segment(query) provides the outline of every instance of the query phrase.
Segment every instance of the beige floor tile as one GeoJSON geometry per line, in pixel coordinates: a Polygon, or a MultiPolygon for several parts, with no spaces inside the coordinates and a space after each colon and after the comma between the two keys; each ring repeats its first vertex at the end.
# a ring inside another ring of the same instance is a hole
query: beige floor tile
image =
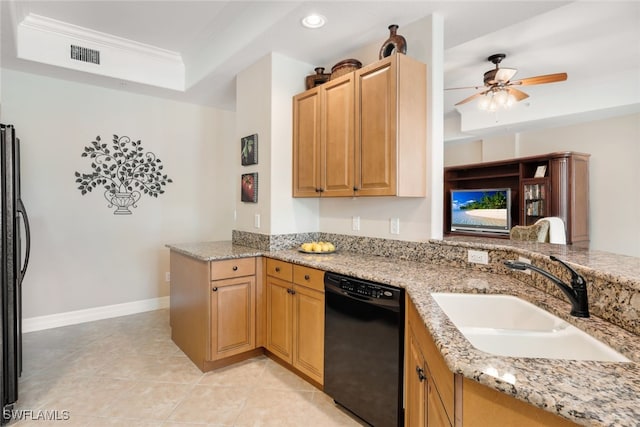
{"type": "Polygon", "coordinates": [[[207,373],[203,375],[198,384],[203,385],[207,385],[231,387],[243,387],[254,388],[262,385],[263,376],[267,362],[267,358],[262,356],[237,363],[233,365],[213,371],[207,373]]]}
{"type": "Polygon", "coordinates": [[[150,421],[154,420],[161,421],[166,419],[174,409],[185,397],[193,386],[185,384],[146,382],[134,382],[132,386],[118,396],[118,398],[107,407],[97,413],[96,415],[108,417],[109,416],[116,416],[120,418],[133,419],[145,419],[150,421]]]}
{"type": "Polygon", "coordinates": [[[124,427],[251,426],[302,426],[306,427],[357,426],[362,425],[334,405],[332,399],[291,372],[265,356],[261,356],[204,374],[182,352],[170,339],[169,314],[168,309],[26,334],[24,338],[24,372],[20,380],[20,398],[16,405],[17,410],[69,412],[69,420],[48,421],[40,419],[27,419],[11,422],[10,426],[72,426],[95,427],[120,426],[124,427]]]}
{"type": "Polygon", "coordinates": [[[242,411],[246,400],[246,389],[241,387],[223,387],[195,385],[190,392],[169,417],[170,421],[182,422],[205,423],[219,425],[233,426],[236,420],[242,411]]]}
{"type": "Polygon", "coordinates": [[[315,387],[287,369],[281,366],[277,363],[267,358],[264,372],[261,377],[261,387],[266,389],[287,390],[313,391],[317,390],[315,387]]]}

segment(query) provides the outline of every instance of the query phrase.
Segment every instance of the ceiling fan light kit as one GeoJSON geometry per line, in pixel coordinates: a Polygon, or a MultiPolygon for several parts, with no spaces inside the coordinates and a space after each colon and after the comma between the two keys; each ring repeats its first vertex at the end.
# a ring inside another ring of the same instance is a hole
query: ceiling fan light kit
{"type": "MultiPolygon", "coordinates": [[[[495,68],[485,72],[483,78],[485,89],[478,93],[464,99],[455,104],[457,106],[467,103],[477,98],[481,98],[478,105],[480,109],[495,113],[499,109],[506,109],[510,108],[520,101],[530,96],[524,92],[514,88],[513,86],[522,86],[542,84],[564,81],[568,78],[566,73],[559,73],[537,76],[514,81],[510,80],[517,74],[517,69],[505,68],[500,68],[499,64],[507,55],[499,52],[488,57],[487,60],[494,64],[495,68]]],[[[462,89],[479,89],[478,85],[470,87],[452,88],[447,90],[462,89]]]]}

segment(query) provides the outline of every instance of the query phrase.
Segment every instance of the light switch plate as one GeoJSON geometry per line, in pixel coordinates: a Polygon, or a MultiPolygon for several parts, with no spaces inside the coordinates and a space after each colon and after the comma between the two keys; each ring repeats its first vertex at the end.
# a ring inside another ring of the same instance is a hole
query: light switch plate
{"type": "Polygon", "coordinates": [[[256,228],[260,228],[260,214],[258,213],[257,212],[254,216],[254,227],[256,228]]]}
{"type": "Polygon", "coordinates": [[[360,217],[358,216],[353,216],[352,219],[352,230],[355,231],[359,231],[360,229],[360,217]]]}
{"type": "Polygon", "coordinates": [[[399,218],[395,217],[396,218],[390,218],[390,234],[397,235],[401,234],[400,233],[400,228],[399,230],[400,225],[399,222],[399,218]]]}

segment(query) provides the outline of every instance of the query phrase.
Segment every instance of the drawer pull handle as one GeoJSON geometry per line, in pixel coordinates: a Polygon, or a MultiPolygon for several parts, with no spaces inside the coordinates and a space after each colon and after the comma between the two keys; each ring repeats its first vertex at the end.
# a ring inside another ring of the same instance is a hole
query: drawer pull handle
{"type": "Polygon", "coordinates": [[[307,273],[304,277],[304,279],[308,281],[309,279],[310,281],[310,277],[307,273]]]}
{"type": "Polygon", "coordinates": [[[218,287],[214,287],[213,286],[212,291],[217,292],[218,291],[218,287]]]}
{"type": "Polygon", "coordinates": [[[420,382],[423,382],[427,377],[425,376],[423,368],[416,366],[416,372],[418,376],[420,382]]]}
{"type": "Polygon", "coordinates": [[[278,272],[280,272],[280,267],[275,267],[275,271],[278,272]]]}
{"type": "Polygon", "coordinates": [[[238,266],[234,265],[232,269],[233,271],[237,271],[238,270],[238,266]]]}

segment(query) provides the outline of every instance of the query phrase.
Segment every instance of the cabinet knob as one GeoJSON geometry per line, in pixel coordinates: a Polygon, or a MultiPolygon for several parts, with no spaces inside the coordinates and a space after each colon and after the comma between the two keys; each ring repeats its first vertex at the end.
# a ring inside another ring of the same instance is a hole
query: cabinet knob
{"type": "Polygon", "coordinates": [[[323,193],[321,192],[324,192],[324,190],[325,189],[321,188],[320,187],[319,192],[323,193]]]}
{"type": "Polygon", "coordinates": [[[237,271],[238,270],[238,266],[234,265],[232,268],[233,271],[237,271]]]}
{"type": "Polygon", "coordinates": [[[291,290],[291,294],[294,295],[296,294],[296,291],[292,289],[291,290]]]}
{"type": "Polygon", "coordinates": [[[280,272],[280,267],[275,267],[275,271],[278,272],[280,272]]]}
{"type": "Polygon", "coordinates": [[[316,188],[315,191],[316,192],[321,192],[321,189],[320,188],[316,188]]]}
{"type": "Polygon", "coordinates": [[[416,372],[418,376],[420,382],[423,382],[426,378],[425,374],[424,373],[424,369],[419,366],[416,366],[416,372]]]}
{"type": "Polygon", "coordinates": [[[214,292],[218,291],[218,287],[213,287],[212,290],[214,292]]]}
{"type": "Polygon", "coordinates": [[[357,191],[360,189],[358,187],[354,186],[353,189],[353,191],[357,191]]]}
{"type": "Polygon", "coordinates": [[[310,276],[307,274],[305,274],[304,279],[308,281],[309,279],[310,281],[310,276]]]}

